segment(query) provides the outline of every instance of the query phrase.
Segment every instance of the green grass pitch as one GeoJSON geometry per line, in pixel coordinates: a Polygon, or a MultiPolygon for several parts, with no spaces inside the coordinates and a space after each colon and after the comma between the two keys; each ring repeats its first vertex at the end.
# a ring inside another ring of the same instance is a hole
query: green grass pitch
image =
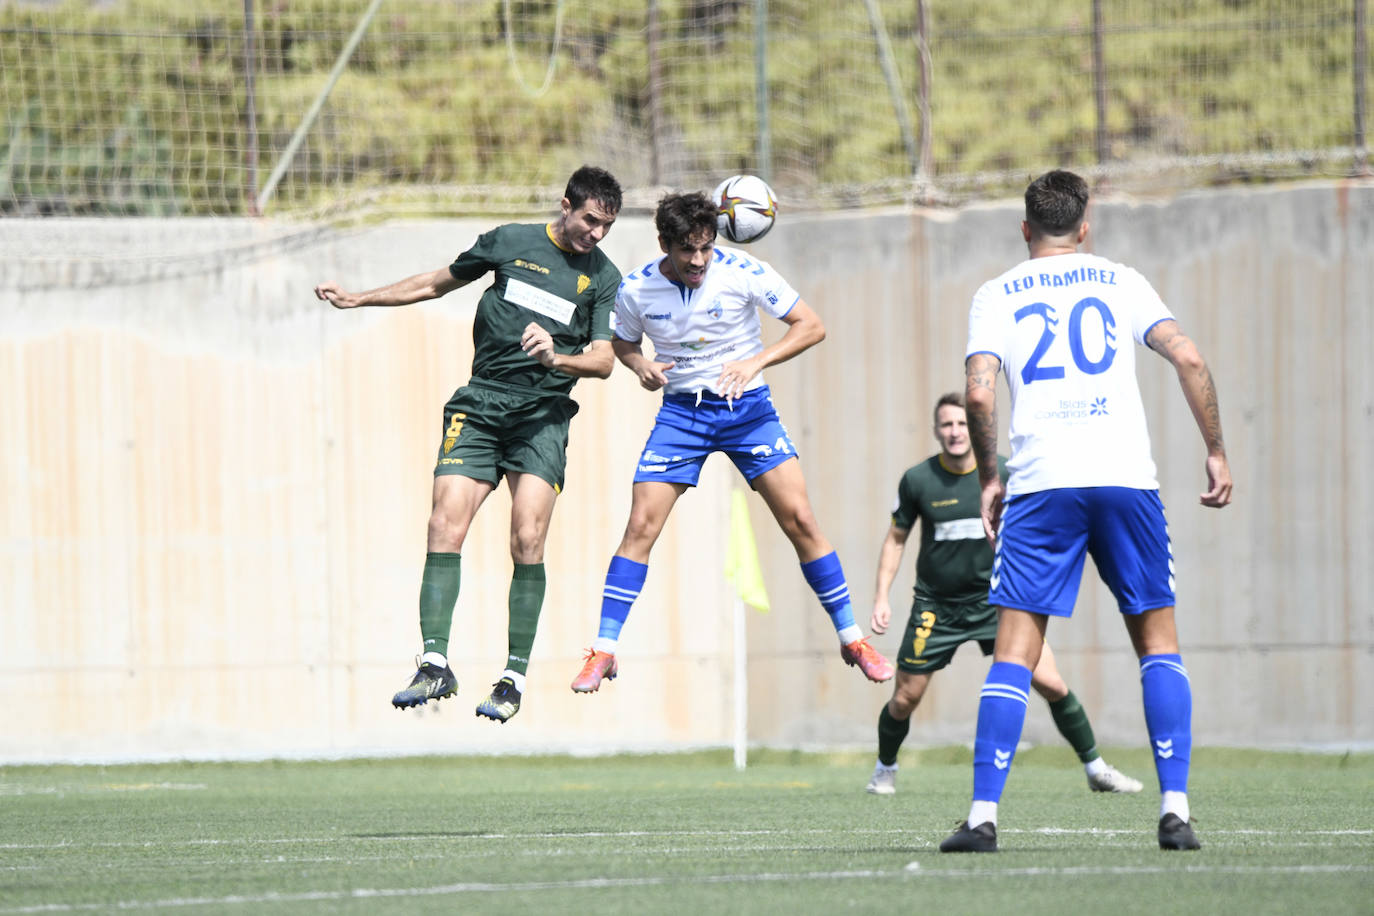
{"type": "Polygon", "coordinates": [[[201,763],[113,766],[0,767],[0,914],[105,912],[258,913],[470,913],[703,914],[967,912],[1007,914],[1070,913],[1374,913],[1374,754],[1328,755],[1197,749],[1190,792],[1202,851],[1162,853],[1154,842],[1159,800],[1147,751],[1112,750],[1107,759],[1148,783],[1139,797],[1090,794],[1080,767],[1067,749],[1031,748],[1019,753],[1000,811],[999,854],[942,856],[935,847],[966,812],[972,773],[967,749],[905,749],[895,797],[865,794],[870,755],[755,752],[746,771],[735,770],[728,752],[588,758],[429,757],[323,762],[201,763]]]}

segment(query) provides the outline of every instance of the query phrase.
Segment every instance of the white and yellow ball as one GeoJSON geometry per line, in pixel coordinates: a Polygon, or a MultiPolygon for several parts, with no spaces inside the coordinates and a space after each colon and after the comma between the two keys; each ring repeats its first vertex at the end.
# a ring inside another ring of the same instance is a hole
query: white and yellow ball
{"type": "Polygon", "coordinates": [[[718,210],[717,227],[720,235],[734,243],[745,244],[759,240],[769,232],[775,223],[778,209],[775,195],[767,183],[757,176],[745,174],[731,176],[719,184],[714,193],[714,197],[718,210]]]}

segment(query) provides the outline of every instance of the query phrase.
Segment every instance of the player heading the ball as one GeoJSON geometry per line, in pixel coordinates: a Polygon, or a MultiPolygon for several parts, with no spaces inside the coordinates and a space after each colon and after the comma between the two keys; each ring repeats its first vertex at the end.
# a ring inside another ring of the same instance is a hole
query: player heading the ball
{"type": "Polygon", "coordinates": [[[838,558],[813,514],[797,451],[777,413],[761,371],[803,353],[826,336],[821,318],[773,268],[738,249],[716,248],[718,205],[703,193],[675,194],[660,199],[654,219],[662,254],[628,273],[617,296],[614,352],[647,391],[663,391],[662,404],[634,474],[630,516],[605,578],[598,635],[571,689],[590,693],[619,672],[616,654],[620,632],[646,580],[650,553],[678,498],[697,483],[705,459],[714,452],[725,453],[763,499],[795,550],[804,576],[836,629],[842,658],[876,682],[891,679],[894,667],[865,640],[853,616],[847,583],[838,558]],[[788,326],[778,342],[765,347],[761,339],[760,310],[788,326]],[[642,351],[645,337],[654,345],[652,358],[642,351]]]}

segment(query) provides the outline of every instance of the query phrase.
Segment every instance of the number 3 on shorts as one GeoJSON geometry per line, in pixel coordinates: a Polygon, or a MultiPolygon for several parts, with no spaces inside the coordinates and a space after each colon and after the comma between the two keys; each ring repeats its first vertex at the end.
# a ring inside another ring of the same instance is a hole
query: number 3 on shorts
{"type": "Polygon", "coordinates": [[[460,435],[463,425],[463,421],[466,417],[466,413],[456,412],[451,416],[449,424],[445,432],[445,438],[443,448],[445,453],[450,452],[456,443],[456,439],[460,435]]]}
{"type": "Polygon", "coordinates": [[[913,643],[913,655],[919,659],[922,655],[927,640],[936,622],[936,617],[934,613],[929,611],[923,611],[920,616],[921,626],[916,628],[913,643]]]}

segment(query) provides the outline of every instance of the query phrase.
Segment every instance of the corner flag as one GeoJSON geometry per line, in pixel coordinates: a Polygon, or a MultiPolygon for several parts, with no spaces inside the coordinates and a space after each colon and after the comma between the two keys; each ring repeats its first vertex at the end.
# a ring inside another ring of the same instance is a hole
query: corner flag
{"type": "Polygon", "coordinates": [[[742,601],[762,612],[767,612],[770,606],[759,561],[745,494],[742,490],[734,489],[732,495],[729,538],[725,566],[726,579],[733,583],[737,594],[742,601]]]}

